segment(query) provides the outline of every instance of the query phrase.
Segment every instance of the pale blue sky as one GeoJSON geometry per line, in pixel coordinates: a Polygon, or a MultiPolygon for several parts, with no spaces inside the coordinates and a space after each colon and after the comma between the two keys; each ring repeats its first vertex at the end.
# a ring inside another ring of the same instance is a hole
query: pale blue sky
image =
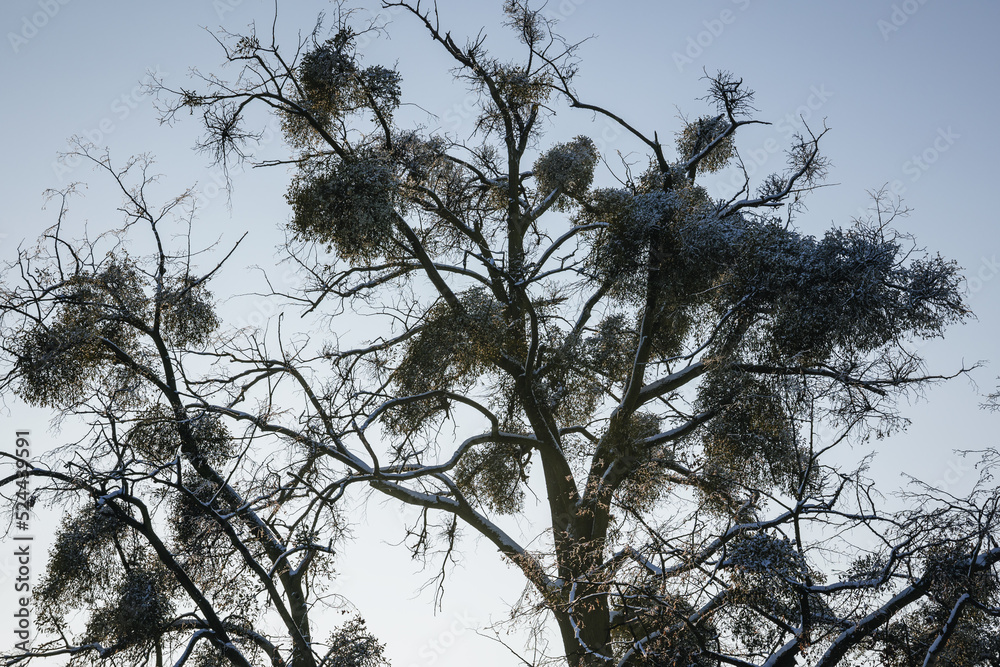
{"type": "MultiPolygon", "coordinates": [[[[934,390],[910,411],[914,422],[908,433],[875,445],[881,452],[874,469],[885,492],[902,483],[897,473],[909,472],[934,481],[955,468],[970,478],[949,450],[997,445],[997,417],[977,410],[980,394],[991,390],[999,373],[1000,229],[994,203],[1000,138],[990,115],[1000,104],[1000,4],[981,0],[851,0],[836,2],[714,0],[707,2],[552,0],[547,9],[564,17],[559,31],[571,41],[594,35],[583,47],[578,89],[584,99],[613,108],[639,128],[667,139],[677,128],[678,111],[695,116],[704,112],[702,70],[729,69],[757,91],[758,117],[776,125],[750,128],[738,140],[745,159],[765,173],[780,169],[788,132],[802,113],[814,128],[829,123],[824,149],[832,162],[828,187],[813,194],[797,223],[810,234],[847,223],[867,203],[865,191],[894,183],[914,213],[898,225],[925,246],[965,266],[977,320],[924,347],[934,372],[947,372],[982,359],[993,362],[974,376],[980,390],[961,379],[934,390]]],[[[55,209],[41,210],[43,190],[88,181],[87,197],[74,203],[70,223],[97,230],[117,221],[117,199],[106,180],[87,168],[61,165],[57,158],[73,134],[90,138],[120,161],[135,153],[152,153],[164,178],[159,191],[164,198],[196,184],[206,196],[195,233],[205,242],[251,232],[251,241],[215,289],[245,281],[242,267],[270,262],[277,231],[288,215],[283,196],[289,174],[281,169],[235,173],[231,210],[217,191],[206,157],[190,151],[199,130],[194,118],[163,127],[138,85],[149,70],[158,72],[171,87],[186,85],[188,67],[217,72],[221,52],[203,27],[242,31],[248,23],[269,24],[274,4],[260,0],[106,0],[5,0],[0,9],[0,122],[4,160],[0,167],[0,259],[9,260],[22,240],[29,242],[54,220],[55,209]]],[[[403,552],[380,543],[401,539],[398,524],[388,536],[366,529],[359,518],[358,541],[344,549],[342,591],[361,608],[375,632],[388,642],[394,665],[518,664],[511,654],[465,627],[504,615],[498,599],[515,600],[521,581],[488,547],[469,542],[469,555],[455,575],[442,613],[431,619],[431,594],[416,589],[432,572],[417,574],[403,552]],[[492,590],[469,594],[486,577],[492,590]]],[[[370,59],[398,60],[404,75],[404,96],[438,117],[420,120],[460,134],[471,130],[461,86],[448,85],[448,63],[414,21],[394,16],[391,41],[365,48],[370,59]]],[[[501,2],[442,0],[442,17],[457,37],[484,27],[499,50],[507,40],[497,23],[501,2]]],[[[618,147],[613,129],[584,113],[561,110],[549,132],[553,142],[588,132],[608,154],[618,147]]],[[[0,442],[25,425],[35,429],[37,447],[59,444],[61,435],[48,433],[44,414],[9,402],[0,419],[0,442]]],[[[281,2],[278,32],[287,36],[309,29],[326,2],[281,2]]],[[[366,521],[381,526],[398,514],[396,506],[370,505],[366,521]]],[[[6,571],[0,574],[0,599],[11,584],[6,571]]],[[[9,629],[0,626],[0,644],[9,645],[9,629]]],[[[715,195],[727,195],[725,179],[715,184],[715,195]]],[[[235,318],[249,319],[253,311],[236,311],[235,318]]],[[[639,150],[625,141],[623,152],[639,150]]]]}

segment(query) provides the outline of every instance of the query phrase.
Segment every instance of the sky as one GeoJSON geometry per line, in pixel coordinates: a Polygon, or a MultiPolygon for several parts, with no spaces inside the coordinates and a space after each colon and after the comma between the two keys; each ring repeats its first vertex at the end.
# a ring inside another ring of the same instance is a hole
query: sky
{"type": "MultiPolygon", "coordinates": [[[[552,0],[545,8],[568,41],[584,40],[577,89],[582,99],[614,109],[635,126],[668,138],[679,128],[678,116],[706,114],[704,74],[728,69],[756,91],[757,117],[773,124],[749,128],[737,141],[749,170],[759,176],[780,169],[790,135],[804,126],[832,128],[822,146],[832,164],[827,187],[813,192],[797,222],[803,232],[817,234],[848,223],[868,205],[870,191],[885,187],[901,196],[912,213],[896,225],[923,246],[961,264],[976,319],[921,347],[932,373],[947,373],[983,361],[981,370],[932,389],[904,410],[913,422],[907,432],[869,446],[879,451],[871,472],[885,494],[905,483],[905,473],[960,490],[974,478],[969,464],[952,450],[998,446],[997,416],[978,408],[1000,374],[1000,262],[1000,227],[994,202],[1000,137],[988,115],[999,106],[1000,4],[981,0],[843,0],[836,3],[748,0],[690,2],[638,0],[552,0]]],[[[102,0],[5,0],[0,6],[1,160],[0,171],[0,261],[9,261],[55,221],[58,206],[45,206],[44,191],[84,182],[83,196],[72,201],[68,222],[75,231],[99,231],[117,222],[118,198],[105,177],[60,156],[74,135],[107,149],[117,162],[143,152],[156,158],[157,195],[165,199],[195,187],[200,207],[193,232],[201,241],[231,244],[246,231],[248,239],[214,289],[239,291],[252,274],[245,267],[272,265],[289,212],[283,196],[290,175],[279,168],[234,170],[231,197],[223,191],[221,172],[193,148],[200,130],[194,117],[163,125],[142,84],[152,73],[171,87],[190,86],[189,70],[217,71],[222,56],[210,30],[244,31],[250,23],[270,24],[275,5],[259,0],[102,0]]],[[[344,546],[336,589],[357,605],[397,666],[520,664],[508,650],[481,635],[489,621],[505,618],[505,603],[517,599],[523,582],[487,545],[468,538],[440,611],[433,613],[432,592],[418,590],[434,571],[421,572],[397,544],[402,537],[399,507],[374,502],[356,513],[356,540],[344,546]]],[[[386,12],[391,40],[363,46],[369,62],[399,63],[414,121],[460,135],[472,131],[468,93],[449,79],[450,64],[413,19],[386,12]]],[[[499,26],[501,0],[441,0],[441,16],[456,37],[484,32],[500,53],[511,42],[499,26]]],[[[591,135],[605,156],[642,154],[617,128],[587,113],[561,109],[545,139],[560,142],[580,133],[591,135]]],[[[30,429],[35,453],[60,445],[70,436],[48,426],[49,415],[5,397],[0,414],[0,442],[8,449],[18,430],[30,429]]],[[[291,48],[299,31],[308,32],[329,3],[300,1],[279,6],[278,33],[291,48]]],[[[272,313],[258,302],[242,300],[226,311],[238,323],[253,323],[272,313]]],[[[7,600],[15,578],[11,540],[0,550],[0,600],[7,600]]],[[[35,519],[36,551],[33,567],[39,567],[56,518],[50,511],[35,519]]],[[[0,647],[12,644],[9,601],[0,603],[0,647]]],[[[732,195],[732,179],[706,181],[715,196],[732,195]]],[[[280,150],[277,140],[263,150],[280,150]]]]}

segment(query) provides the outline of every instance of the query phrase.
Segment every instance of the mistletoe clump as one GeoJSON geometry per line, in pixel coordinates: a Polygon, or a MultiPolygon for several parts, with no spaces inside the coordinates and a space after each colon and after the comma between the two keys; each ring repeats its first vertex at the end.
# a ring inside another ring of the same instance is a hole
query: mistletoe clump
{"type": "Polygon", "coordinates": [[[286,197],[293,210],[291,228],[300,238],[324,244],[335,249],[340,256],[349,261],[362,261],[376,258],[388,252],[397,220],[398,190],[397,178],[390,164],[379,156],[365,155],[336,160],[299,175],[292,184],[286,197]]]}

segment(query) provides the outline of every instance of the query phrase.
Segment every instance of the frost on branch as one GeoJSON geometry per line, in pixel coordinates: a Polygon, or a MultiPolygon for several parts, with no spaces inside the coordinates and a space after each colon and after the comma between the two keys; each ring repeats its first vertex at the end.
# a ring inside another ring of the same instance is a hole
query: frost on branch
{"type": "Polygon", "coordinates": [[[635,193],[623,188],[601,188],[590,192],[588,205],[579,218],[579,224],[606,223],[608,227],[593,234],[593,250],[588,260],[597,279],[611,282],[613,293],[621,298],[638,298],[642,290],[650,247],[650,242],[655,231],[668,221],[679,204],[677,196],[662,192],[649,192],[635,193]]]}
{"type": "MultiPolygon", "coordinates": [[[[490,364],[501,351],[506,332],[502,307],[482,288],[472,288],[460,296],[465,317],[459,319],[447,304],[441,303],[432,307],[425,317],[425,322],[419,334],[408,343],[393,375],[393,380],[400,396],[413,396],[441,390],[453,391],[467,389],[484,373],[490,369],[490,364]]],[[[400,434],[417,428],[448,407],[446,401],[438,396],[407,403],[392,410],[387,419],[389,427],[400,434]]]]}
{"type": "Polygon", "coordinates": [[[598,373],[613,382],[623,381],[630,367],[637,332],[627,322],[625,316],[619,313],[610,315],[598,323],[593,334],[584,339],[580,344],[579,351],[585,366],[590,373],[598,373]]]}
{"type": "Polygon", "coordinates": [[[654,436],[662,430],[662,422],[660,418],[650,413],[635,413],[631,418],[625,433],[618,440],[619,444],[614,453],[617,466],[623,466],[630,472],[616,492],[616,500],[623,506],[641,512],[651,511],[671,484],[662,473],[662,462],[673,459],[673,453],[661,447],[648,447],[643,440],[654,436]]]}
{"type": "Polygon", "coordinates": [[[811,186],[823,180],[827,174],[830,162],[825,156],[821,155],[814,139],[806,140],[803,136],[796,134],[794,138],[795,142],[788,153],[788,162],[789,168],[793,173],[802,171],[801,182],[806,186],[811,186]]]}
{"type": "Polygon", "coordinates": [[[365,622],[361,617],[355,616],[342,626],[331,633],[327,643],[328,649],[323,660],[319,663],[321,667],[383,667],[390,664],[384,657],[384,645],[377,640],[368,629],[365,622]]]}
{"type": "Polygon", "coordinates": [[[789,584],[806,579],[809,571],[804,557],[796,550],[793,542],[783,537],[777,537],[764,533],[756,533],[740,537],[733,542],[723,565],[729,572],[730,583],[735,593],[752,603],[774,605],[781,600],[790,605],[795,605],[794,589],[789,584]]]}
{"type": "Polygon", "coordinates": [[[14,342],[18,379],[17,394],[28,403],[41,406],[58,407],[80,400],[91,381],[105,383],[113,379],[110,369],[114,361],[113,349],[130,350],[135,342],[135,332],[127,323],[147,313],[148,303],[142,288],[142,280],[134,265],[126,258],[113,257],[99,270],[81,273],[57,284],[52,280],[53,313],[47,322],[39,321],[22,333],[14,342]]]}
{"type": "Polygon", "coordinates": [[[140,656],[155,641],[173,616],[174,608],[169,598],[169,590],[174,578],[161,565],[152,563],[135,563],[119,580],[111,593],[109,602],[93,611],[86,629],[84,642],[99,642],[111,645],[118,644],[134,644],[130,651],[140,656]]]}
{"type": "Polygon", "coordinates": [[[633,358],[632,346],[636,337],[635,331],[620,313],[601,320],[592,332],[586,335],[569,338],[554,328],[546,339],[540,361],[547,371],[540,378],[538,393],[562,423],[583,423],[590,419],[602,398],[604,383],[622,381],[633,358]]]}
{"type": "Polygon", "coordinates": [[[718,640],[706,640],[705,637],[718,637],[718,627],[712,619],[702,620],[696,629],[688,620],[698,610],[683,596],[661,590],[656,581],[640,576],[629,588],[631,594],[627,598],[632,604],[625,603],[618,611],[629,621],[616,626],[612,631],[613,637],[627,646],[639,641],[645,641],[636,664],[670,667],[715,667],[718,663],[705,654],[705,649],[718,650],[718,640]]]}
{"type": "Polygon", "coordinates": [[[184,278],[171,280],[169,285],[163,290],[160,301],[161,307],[162,326],[166,337],[175,344],[202,347],[208,344],[211,335],[220,324],[216,316],[211,293],[206,289],[203,283],[190,276],[184,278]]]}
{"type": "Polygon", "coordinates": [[[863,226],[830,230],[820,240],[767,224],[750,239],[726,289],[734,290],[733,297],[753,294],[757,309],[767,313],[770,352],[764,351],[764,359],[825,361],[837,350],[853,355],[868,354],[898,338],[901,334],[923,337],[938,336],[948,324],[958,322],[969,315],[958,294],[960,276],[956,264],[934,256],[917,257],[905,263],[900,240],[885,230],[863,226]]]}
{"type": "Polygon", "coordinates": [[[671,356],[679,352],[700,309],[717,300],[717,288],[725,279],[725,273],[737,254],[748,227],[748,221],[739,216],[720,217],[718,210],[703,188],[676,174],[671,187],[666,187],[664,176],[651,169],[630,189],[596,189],[588,197],[587,204],[577,218],[579,224],[602,223],[608,225],[592,235],[592,250],[587,260],[595,280],[608,284],[612,296],[626,303],[637,304],[643,301],[649,289],[657,290],[659,304],[653,329],[655,350],[658,355],[671,356]]]}
{"type": "Polygon", "coordinates": [[[394,70],[377,65],[362,67],[357,58],[355,35],[351,29],[344,27],[335,36],[321,43],[316,43],[301,59],[297,72],[298,89],[302,94],[294,100],[299,110],[289,109],[282,117],[284,133],[291,146],[305,148],[323,140],[319,130],[330,132],[334,126],[343,122],[348,115],[363,111],[371,111],[374,120],[389,120],[400,103],[400,75],[394,70]],[[319,123],[319,129],[312,123],[319,123]]]}
{"type": "Polygon", "coordinates": [[[505,24],[516,32],[520,41],[526,45],[533,46],[539,43],[547,36],[550,26],[540,11],[530,9],[528,3],[517,0],[505,0],[503,10],[507,17],[505,24]]]}
{"type": "Polygon", "coordinates": [[[711,258],[706,256],[710,248],[721,249],[720,243],[733,240],[719,237],[728,233],[731,221],[715,219],[715,207],[703,187],[676,178],[672,187],[666,187],[664,176],[652,165],[630,188],[598,188],[589,194],[584,208],[577,216],[579,224],[606,223],[607,227],[593,235],[593,251],[588,259],[599,279],[611,281],[613,293],[623,299],[639,299],[645,288],[646,272],[653,263],[664,275],[663,286],[687,284],[695,291],[693,282],[701,282],[706,278],[705,267],[717,266],[725,257],[711,258]]]}
{"type": "MultiPolygon", "coordinates": [[[[676,146],[682,163],[690,160],[704,151],[729,128],[731,122],[722,114],[715,116],[703,116],[692,122],[686,123],[682,131],[677,135],[676,146]]],[[[698,167],[707,172],[715,172],[724,168],[735,154],[735,145],[732,134],[717,143],[698,163],[698,167]]]]}
{"type": "Polygon", "coordinates": [[[551,93],[552,76],[546,71],[528,70],[521,66],[492,61],[489,72],[492,88],[482,79],[477,78],[474,83],[483,95],[483,110],[477,121],[478,127],[486,133],[503,135],[505,131],[505,113],[501,108],[522,118],[526,118],[546,102],[551,93]]]}
{"type": "MultiPolygon", "coordinates": [[[[821,573],[811,570],[804,556],[796,548],[795,543],[785,537],[764,533],[750,533],[736,538],[729,546],[727,556],[722,564],[727,576],[729,593],[733,606],[728,612],[734,631],[748,652],[773,651],[773,646],[781,641],[782,633],[769,624],[759,624],[758,614],[764,614],[783,623],[794,623],[798,618],[801,599],[796,585],[807,581],[811,577],[816,581],[823,581],[821,573]]],[[[817,620],[829,616],[821,599],[811,597],[812,612],[817,620]]]]}
{"type": "Polygon", "coordinates": [[[555,145],[539,158],[534,165],[534,174],[538,182],[539,196],[546,197],[555,190],[574,200],[582,198],[590,187],[599,155],[591,139],[580,135],[570,142],[555,145]]]}
{"type": "Polygon", "coordinates": [[[522,459],[525,455],[520,446],[509,443],[488,443],[477,447],[462,458],[455,473],[455,481],[462,492],[493,512],[510,515],[519,512],[523,507],[524,495],[523,484],[527,478],[526,462],[522,459]]]}
{"type": "Polygon", "coordinates": [[[110,511],[100,511],[91,505],[78,512],[64,517],[55,537],[55,542],[49,553],[49,558],[44,577],[36,589],[39,606],[39,617],[44,625],[77,603],[92,601],[97,592],[111,584],[107,568],[108,550],[125,534],[126,525],[110,511]]]}
{"type": "Polygon", "coordinates": [[[808,455],[800,450],[796,428],[777,383],[734,371],[712,374],[699,389],[698,411],[716,410],[719,414],[699,434],[702,455],[709,482],[698,490],[707,509],[725,515],[733,510],[727,500],[740,495],[736,483],[741,488],[777,488],[794,493],[805,472],[808,455]]]}
{"type": "Polygon", "coordinates": [[[383,157],[375,155],[363,155],[340,159],[309,167],[297,176],[290,187],[286,197],[292,208],[291,226],[298,237],[335,248],[339,255],[346,260],[360,262],[383,256],[390,248],[396,222],[398,199],[398,184],[394,171],[383,157]]]}
{"type": "Polygon", "coordinates": [[[942,531],[934,536],[935,544],[924,557],[924,577],[930,579],[932,594],[903,614],[900,620],[888,625],[886,631],[865,647],[879,651],[885,667],[908,667],[913,664],[952,665],[993,665],[1000,656],[1000,636],[983,628],[988,628],[1000,602],[1000,584],[995,573],[989,570],[970,571],[969,562],[983,550],[975,541],[942,531]],[[943,627],[951,628],[946,643],[939,640],[943,627]],[[934,662],[924,663],[925,657],[934,654],[934,662]]]}
{"type": "Polygon", "coordinates": [[[399,169],[401,183],[410,186],[426,186],[436,190],[441,178],[446,178],[452,163],[442,158],[446,149],[446,143],[438,137],[425,138],[415,131],[395,133],[392,140],[392,159],[399,169]]]}
{"type": "MultiPolygon", "coordinates": [[[[169,407],[164,405],[155,405],[139,413],[134,422],[125,435],[125,440],[138,457],[152,463],[161,464],[170,462],[177,456],[182,444],[175,415],[169,407]]],[[[234,444],[226,426],[217,415],[205,413],[200,414],[194,413],[186,423],[193,439],[196,443],[199,454],[215,464],[222,463],[234,454],[234,444]]]]}

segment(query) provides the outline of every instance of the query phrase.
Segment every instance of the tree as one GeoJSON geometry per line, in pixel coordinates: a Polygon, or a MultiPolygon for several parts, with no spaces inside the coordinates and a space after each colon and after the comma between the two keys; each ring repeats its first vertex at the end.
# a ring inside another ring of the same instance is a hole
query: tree
{"type": "Polygon", "coordinates": [[[195,276],[189,246],[172,247],[169,238],[189,192],[157,208],[147,199],[149,161],[137,158],[120,167],[81,146],[80,154],[109,175],[124,194],[124,224],[93,239],[70,240],[63,232],[67,193],[62,193],[59,219],[32,254],[23,250],[16,267],[20,284],[0,291],[4,352],[11,362],[0,386],[31,404],[52,407],[60,417],[81,416],[90,430],[59,452],[63,464],[55,468],[18,459],[18,471],[0,481],[19,490],[26,475],[44,482],[35,493],[54,497],[66,510],[42,581],[35,592],[37,621],[49,638],[31,648],[4,655],[5,665],[21,664],[35,657],[69,656],[74,664],[181,664],[286,665],[373,667],[383,664],[382,647],[355,617],[324,640],[313,632],[312,610],[335,606],[322,595],[332,572],[333,538],[341,525],[334,507],[306,499],[307,471],[279,453],[262,457],[256,432],[234,434],[221,417],[190,402],[188,370],[219,341],[214,332],[219,324],[207,283],[219,267],[195,276]],[[126,243],[142,227],[150,237],[141,257],[133,257],[126,243]]]}
{"type": "MultiPolygon", "coordinates": [[[[713,199],[699,177],[739,162],[736,134],[755,119],[752,91],[727,71],[707,77],[709,113],[681,124],[674,151],[612,110],[584,100],[574,90],[577,45],[563,41],[543,13],[518,0],[502,5],[523,57],[510,62],[490,55],[483,36],[459,46],[432,10],[406,2],[383,2],[408,14],[455,63],[455,78],[480,96],[475,131],[467,140],[401,125],[401,75],[391,68],[363,63],[356,43],[383,30],[343,10],[328,33],[317,27],[290,57],[258,33],[222,36],[226,62],[241,69],[233,80],[203,75],[194,90],[161,89],[168,121],[189,110],[206,125],[202,147],[223,165],[248,157],[256,136],[250,111],[262,107],[278,115],[291,156],[263,164],[292,166],[288,254],[308,281],[300,292],[271,295],[301,308],[309,335],[290,335],[283,320],[262,331],[227,331],[215,317],[208,285],[223,263],[198,271],[191,251],[166,249],[161,228],[181,199],[153,213],[142,188],[125,185],[128,172],[82,148],[123,186],[129,220],[123,230],[94,241],[72,242],[57,224],[40,256],[23,256],[2,299],[8,365],[4,384],[26,401],[85,416],[94,424],[84,459],[66,473],[33,468],[59,494],[81,493],[92,498],[59,537],[95,574],[61,576],[58,547],[43,591],[50,627],[58,631],[75,594],[105,576],[122,601],[148,589],[140,628],[109,604],[92,613],[83,642],[114,642],[96,650],[163,654],[205,638],[220,657],[243,665],[253,650],[296,664],[326,664],[311,638],[307,589],[320,583],[337,535],[338,500],[366,487],[422,511],[407,537],[416,557],[443,546],[442,580],[462,526],[487,539],[529,582],[524,611],[555,621],[569,665],[836,665],[997,664],[997,495],[987,482],[997,458],[984,454],[982,483],[965,499],[919,486],[901,511],[882,507],[862,461],[853,469],[835,459],[846,443],[887,436],[904,426],[894,401],[935,381],[907,342],[936,336],[968,316],[957,268],[891,228],[905,208],[877,191],[870,217],[816,238],[797,231],[793,220],[828,168],[818,147],[828,131],[806,132],[788,148],[788,168],[726,200],[713,199]],[[543,130],[565,106],[606,117],[648,149],[647,164],[621,164],[614,184],[599,183],[602,155],[587,136],[543,145],[543,130]],[[525,491],[538,484],[549,516],[541,547],[525,548],[503,526],[525,512],[525,491]],[[282,651],[253,618],[220,615],[215,609],[247,608],[275,611],[293,649],[282,651]],[[364,317],[380,335],[356,347],[337,344],[341,322],[364,317]],[[135,258],[120,244],[142,221],[156,241],[150,254],[135,258]],[[186,595],[199,611],[177,617],[177,599],[186,595]],[[171,543],[161,538],[168,515],[176,522],[171,543]]],[[[341,655],[354,627],[328,642],[341,655]]],[[[367,637],[362,659],[378,660],[378,644],[367,637]]],[[[81,652],[80,644],[59,638],[56,650],[81,652]]]]}

